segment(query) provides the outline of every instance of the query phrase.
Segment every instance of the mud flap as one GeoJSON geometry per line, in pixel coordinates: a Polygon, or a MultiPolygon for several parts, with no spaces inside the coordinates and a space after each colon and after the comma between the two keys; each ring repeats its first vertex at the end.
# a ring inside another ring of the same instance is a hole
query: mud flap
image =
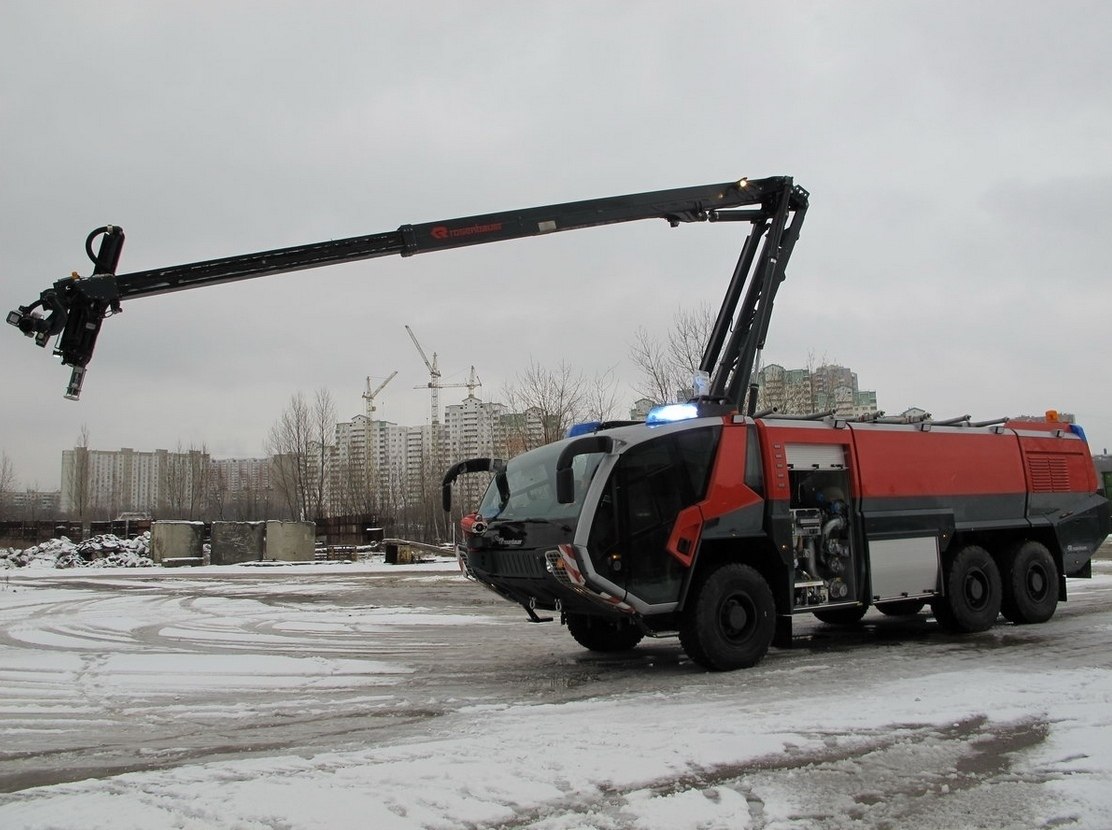
{"type": "Polygon", "coordinates": [[[772,646],[779,648],[791,648],[793,639],[793,619],[791,615],[777,614],[775,621],[775,629],[772,641],[772,646]]]}

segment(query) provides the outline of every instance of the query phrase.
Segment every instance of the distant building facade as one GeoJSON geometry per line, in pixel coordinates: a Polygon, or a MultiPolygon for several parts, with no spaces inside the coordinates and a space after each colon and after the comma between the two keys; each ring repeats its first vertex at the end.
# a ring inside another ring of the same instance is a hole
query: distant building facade
{"type": "Polygon", "coordinates": [[[847,367],[831,364],[825,364],[814,369],[804,368],[788,369],[778,364],[768,364],[758,372],[759,389],[757,411],[773,410],[783,414],[806,414],[830,411],[841,417],[866,417],[877,414],[876,391],[859,389],[857,374],[847,367]]]}
{"type": "Polygon", "coordinates": [[[61,495],[60,491],[41,491],[28,489],[21,491],[12,490],[0,494],[0,519],[12,521],[35,521],[51,519],[59,517],[61,495]]]}
{"type": "Polygon", "coordinates": [[[178,452],[165,450],[139,451],[132,448],[105,450],[77,447],[62,452],[61,485],[58,501],[60,512],[65,516],[95,520],[111,520],[124,513],[144,513],[156,518],[198,518],[202,516],[222,518],[261,519],[267,517],[268,505],[273,498],[270,460],[255,458],[214,460],[206,452],[194,449],[178,452]]]}

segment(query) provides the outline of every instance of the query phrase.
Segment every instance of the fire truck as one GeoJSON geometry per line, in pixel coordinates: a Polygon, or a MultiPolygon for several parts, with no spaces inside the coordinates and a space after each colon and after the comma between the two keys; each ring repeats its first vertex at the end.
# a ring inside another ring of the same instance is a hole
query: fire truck
{"type": "Polygon", "coordinates": [[[753,370],[760,360],[775,299],[808,207],[809,194],[789,177],[780,176],[582,201],[413,225],[390,232],[125,274],[115,274],[125,235],[116,225],[97,228],[85,242],[93,274],[58,280],[35,301],[10,313],[7,320],[42,347],[57,336],[55,352],[72,370],[66,396],[77,399],[103,321],[127,299],[372,257],[413,254],[641,219],[663,219],[673,226],[694,222],[742,222],[750,226],[699,365],[691,400],[651,410],[645,421],[582,424],[564,439],[511,458],[471,458],[452,465],[442,480],[444,507],[451,507],[452,485],[461,475],[482,474],[491,480],[479,506],[463,520],[459,557],[463,573],[520,606],[534,623],[559,619],[584,648],[607,652],[632,649],[645,637],[676,636],[692,661],[714,671],[756,665],[772,646],[790,646],[794,618],[807,614],[832,625],[856,623],[871,606],[888,615],[916,615],[929,605],[940,626],[957,633],[991,628],[1000,616],[1017,625],[1046,622],[1066,596],[1066,577],[1091,577],[1091,558],[1110,531],[1109,501],[1102,495],[1083,430],[1049,412],[1044,420],[846,418],[834,412],[798,413],[758,412],[753,370]]]}

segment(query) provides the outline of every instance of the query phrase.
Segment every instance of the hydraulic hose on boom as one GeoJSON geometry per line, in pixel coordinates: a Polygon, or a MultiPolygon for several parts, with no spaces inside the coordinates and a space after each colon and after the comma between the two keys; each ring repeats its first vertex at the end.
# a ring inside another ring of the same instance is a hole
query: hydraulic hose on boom
{"type": "Polygon", "coordinates": [[[558,232],[654,218],[664,219],[674,227],[688,222],[747,221],[753,225],[700,367],[714,377],[704,401],[739,406],[750,380],[754,357],[764,342],[772,303],[808,203],[808,193],[785,176],[617,196],[402,226],[395,231],[295,246],[125,274],[116,274],[125,236],[119,226],[105,226],[90,232],[85,249],[94,266],[90,275],[62,278],[41,293],[39,299],[8,314],[7,320],[42,347],[57,336],[54,352],[72,371],[65,397],[77,400],[103,320],[122,311],[123,300],[390,255],[404,256],[558,232]],[[751,282],[739,312],[737,308],[747,278],[751,282]],[[758,258],[756,252],[762,235],[765,241],[758,258]]]}

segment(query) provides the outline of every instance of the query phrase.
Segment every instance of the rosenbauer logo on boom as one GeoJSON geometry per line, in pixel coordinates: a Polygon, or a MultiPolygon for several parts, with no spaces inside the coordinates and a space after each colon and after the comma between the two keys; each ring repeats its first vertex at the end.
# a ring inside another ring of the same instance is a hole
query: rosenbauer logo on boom
{"type": "Polygon", "coordinates": [[[499,222],[478,224],[455,228],[450,228],[443,225],[434,226],[429,232],[434,239],[442,241],[477,235],[499,232],[503,229],[503,223],[499,222]]]}

